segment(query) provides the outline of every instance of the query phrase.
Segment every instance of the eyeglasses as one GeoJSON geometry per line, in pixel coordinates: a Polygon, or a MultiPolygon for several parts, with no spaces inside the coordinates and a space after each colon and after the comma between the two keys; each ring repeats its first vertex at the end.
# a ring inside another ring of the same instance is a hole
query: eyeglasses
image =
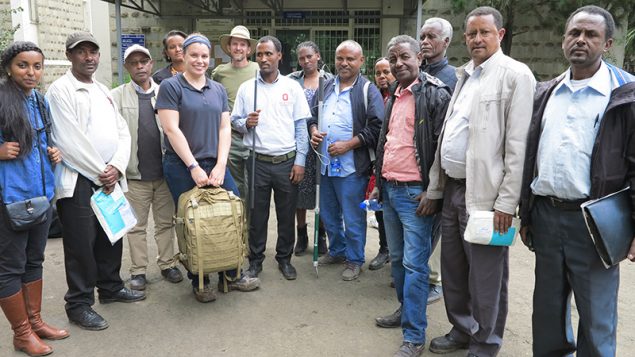
{"type": "Polygon", "coordinates": [[[134,67],[138,66],[140,64],[144,66],[150,63],[151,59],[147,58],[139,61],[126,61],[126,64],[128,64],[134,67]]]}

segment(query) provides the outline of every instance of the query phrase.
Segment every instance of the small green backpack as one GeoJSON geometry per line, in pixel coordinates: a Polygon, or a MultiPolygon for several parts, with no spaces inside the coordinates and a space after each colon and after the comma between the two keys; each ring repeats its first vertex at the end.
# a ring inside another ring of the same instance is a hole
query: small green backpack
{"type": "MultiPolygon", "coordinates": [[[[215,187],[209,188],[200,188],[196,187],[184,193],[179,198],[176,219],[176,232],[179,250],[178,258],[187,270],[199,276],[199,289],[203,289],[203,276],[215,272],[223,272],[234,269],[238,272],[238,276],[246,255],[245,235],[245,216],[241,199],[232,193],[222,188],[215,187]]],[[[226,278],[223,287],[227,291],[226,278]]]]}

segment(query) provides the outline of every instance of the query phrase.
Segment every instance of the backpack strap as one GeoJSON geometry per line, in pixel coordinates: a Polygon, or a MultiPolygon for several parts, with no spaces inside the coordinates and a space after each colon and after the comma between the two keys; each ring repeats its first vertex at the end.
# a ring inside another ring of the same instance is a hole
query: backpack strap
{"type": "Polygon", "coordinates": [[[622,71],[613,65],[605,61],[606,66],[607,66],[610,71],[618,81],[618,86],[621,86],[627,83],[626,79],[623,74],[622,71]]]}
{"type": "MultiPolygon", "coordinates": [[[[367,115],[368,105],[368,94],[370,83],[370,81],[367,81],[364,85],[363,90],[363,94],[365,111],[365,115],[367,115]]],[[[371,163],[375,161],[376,159],[376,154],[374,149],[370,147],[368,147],[368,151],[371,163]]],[[[368,126],[368,117],[366,117],[366,126],[368,126]]]]}

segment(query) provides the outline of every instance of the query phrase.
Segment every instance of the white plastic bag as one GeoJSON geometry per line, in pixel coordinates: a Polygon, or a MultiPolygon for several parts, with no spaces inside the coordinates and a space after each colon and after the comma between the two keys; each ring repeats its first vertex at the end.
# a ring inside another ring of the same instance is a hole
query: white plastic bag
{"type": "Polygon", "coordinates": [[[520,219],[514,217],[512,220],[512,224],[505,234],[494,232],[493,222],[494,212],[492,211],[475,211],[470,214],[464,235],[464,240],[471,243],[484,245],[503,246],[510,246],[514,244],[519,233],[520,227],[520,219]]]}

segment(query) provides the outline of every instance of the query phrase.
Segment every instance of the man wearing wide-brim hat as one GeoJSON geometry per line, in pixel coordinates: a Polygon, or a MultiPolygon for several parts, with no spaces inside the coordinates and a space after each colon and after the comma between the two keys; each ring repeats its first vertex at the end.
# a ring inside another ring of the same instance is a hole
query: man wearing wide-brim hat
{"type": "MultiPolygon", "coordinates": [[[[227,92],[230,110],[233,108],[237,92],[240,85],[246,81],[254,79],[256,73],[259,69],[257,63],[250,61],[249,57],[256,46],[257,40],[251,39],[249,30],[245,26],[239,25],[233,28],[229,34],[220,35],[220,44],[223,51],[231,57],[231,62],[219,65],[212,71],[212,78],[223,85],[227,92]]],[[[249,150],[243,143],[243,134],[232,129],[232,139],[228,162],[229,170],[239,189],[241,198],[246,201],[249,198],[247,180],[247,162],[249,155],[249,150]]]]}

